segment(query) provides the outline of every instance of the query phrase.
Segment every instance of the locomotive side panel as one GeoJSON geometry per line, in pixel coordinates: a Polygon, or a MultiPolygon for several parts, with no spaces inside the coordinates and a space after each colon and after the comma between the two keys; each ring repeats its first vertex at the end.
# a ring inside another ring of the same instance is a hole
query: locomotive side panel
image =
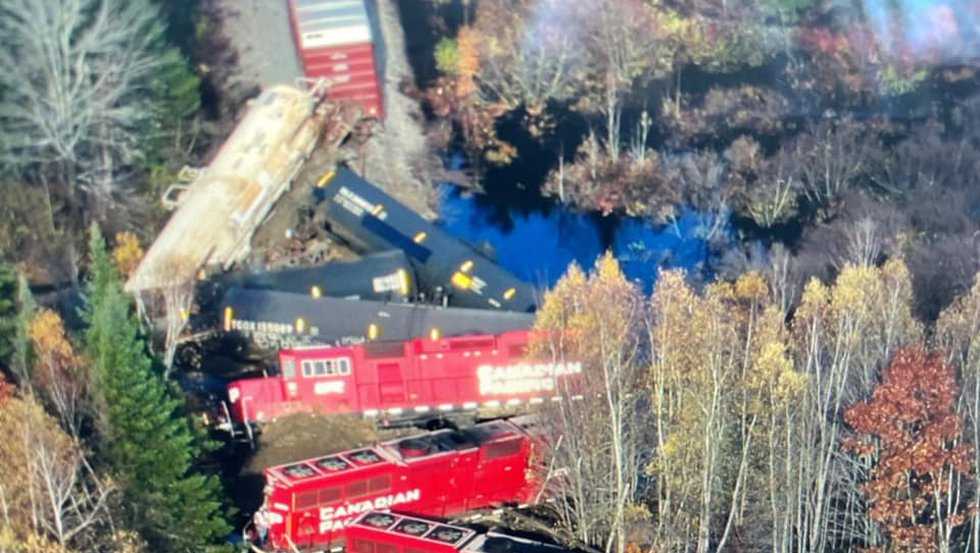
{"type": "MultiPolygon", "coordinates": [[[[288,402],[299,408],[327,413],[357,413],[371,417],[378,416],[400,418],[433,417],[443,412],[482,408],[493,409],[539,404],[567,395],[574,387],[582,368],[578,362],[541,362],[525,357],[530,333],[526,331],[514,331],[497,336],[482,335],[432,340],[418,339],[402,342],[372,342],[350,347],[316,347],[282,350],[280,354],[281,374],[266,380],[280,383],[280,396],[268,391],[263,398],[268,402],[288,402]]],[[[231,383],[228,396],[239,395],[239,383],[231,383]]]]}

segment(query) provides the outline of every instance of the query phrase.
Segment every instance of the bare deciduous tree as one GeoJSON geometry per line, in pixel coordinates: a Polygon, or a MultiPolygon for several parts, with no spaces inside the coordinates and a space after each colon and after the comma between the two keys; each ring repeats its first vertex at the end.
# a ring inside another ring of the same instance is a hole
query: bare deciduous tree
{"type": "Polygon", "coordinates": [[[8,436],[0,445],[0,460],[4,469],[0,474],[0,509],[4,524],[14,535],[25,541],[53,542],[63,548],[69,546],[83,546],[99,539],[95,528],[109,522],[108,501],[114,490],[113,486],[99,478],[89,464],[79,443],[61,430],[56,421],[46,414],[36,400],[29,396],[22,398],[14,397],[0,400],[0,422],[8,436]]]}
{"type": "Polygon", "coordinates": [[[139,141],[153,131],[149,122],[151,112],[143,94],[158,63],[150,49],[159,36],[158,11],[146,0],[6,0],[0,9],[0,84],[4,90],[0,106],[0,123],[3,135],[0,145],[0,160],[25,169],[41,185],[56,184],[74,209],[78,205],[76,189],[81,188],[99,208],[107,209],[119,189],[115,177],[119,168],[139,157],[139,141]]]}
{"type": "Polygon", "coordinates": [[[526,0],[511,0],[479,3],[476,19],[476,29],[484,38],[480,54],[479,82],[487,99],[493,102],[500,102],[511,108],[524,105],[533,113],[540,111],[548,100],[566,100],[578,91],[578,82],[585,67],[581,39],[575,32],[580,27],[567,3],[560,0],[549,0],[533,3],[526,0]]]}
{"type": "MultiPolygon", "coordinates": [[[[946,353],[947,362],[955,364],[960,370],[960,396],[956,410],[966,419],[964,432],[968,441],[973,444],[972,459],[974,466],[980,466],[980,424],[980,275],[970,291],[959,298],[950,306],[941,313],[936,325],[936,344],[946,353]]],[[[967,550],[976,553],[980,552],[980,509],[975,508],[980,504],[980,499],[974,498],[974,508],[969,517],[969,533],[967,543],[967,550]]],[[[980,473],[974,471],[970,488],[980,489],[980,473]]]]}
{"type": "Polygon", "coordinates": [[[584,39],[588,53],[589,65],[591,69],[594,90],[591,95],[606,120],[606,146],[612,159],[618,159],[620,152],[620,132],[623,103],[635,80],[667,69],[667,60],[656,51],[660,43],[656,32],[657,25],[653,12],[647,4],[634,0],[594,0],[579,3],[580,17],[586,31],[584,39]]]}
{"type": "Polygon", "coordinates": [[[800,160],[800,171],[804,194],[815,204],[824,207],[829,206],[849,189],[856,179],[868,171],[870,161],[871,149],[870,139],[860,126],[850,121],[846,120],[839,123],[822,123],[800,137],[792,147],[793,154],[800,160]]]}
{"type": "Polygon", "coordinates": [[[186,279],[183,275],[193,274],[195,270],[186,268],[186,260],[180,259],[167,266],[167,272],[172,278],[164,276],[161,287],[147,290],[137,295],[136,302],[143,319],[150,324],[157,321],[154,330],[162,339],[162,359],[165,369],[164,378],[168,377],[173,367],[181,336],[189,323],[190,312],[194,299],[195,281],[186,279]]]}

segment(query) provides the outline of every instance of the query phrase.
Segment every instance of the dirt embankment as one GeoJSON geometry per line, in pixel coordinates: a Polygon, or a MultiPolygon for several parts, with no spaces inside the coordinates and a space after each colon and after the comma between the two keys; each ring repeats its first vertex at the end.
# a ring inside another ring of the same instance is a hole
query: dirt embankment
{"type": "Polygon", "coordinates": [[[407,57],[404,32],[400,19],[396,0],[376,0],[377,23],[382,39],[377,46],[383,58],[384,77],[382,82],[386,111],[384,124],[368,142],[357,169],[367,179],[378,184],[387,192],[428,219],[436,216],[437,188],[433,178],[442,167],[440,159],[433,153],[426,140],[424,129],[424,116],[417,100],[409,97],[402,92],[402,83],[415,83],[415,77],[407,57]]]}
{"type": "Polygon", "coordinates": [[[305,413],[286,416],[264,426],[258,441],[258,448],[247,464],[245,471],[259,473],[268,467],[309,458],[316,457],[363,446],[376,442],[380,438],[372,423],[356,417],[340,416],[328,416],[305,413]]]}

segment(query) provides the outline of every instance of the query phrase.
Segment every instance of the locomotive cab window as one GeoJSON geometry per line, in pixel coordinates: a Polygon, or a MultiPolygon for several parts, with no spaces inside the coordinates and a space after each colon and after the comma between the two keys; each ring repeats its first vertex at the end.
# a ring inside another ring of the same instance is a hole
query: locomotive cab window
{"type": "Polygon", "coordinates": [[[375,493],[378,492],[385,492],[391,489],[391,480],[390,475],[382,475],[380,476],[374,477],[368,480],[368,486],[369,492],[375,493]]]}
{"type": "Polygon", "coordinates": [[[340,500],[342,496],[341,488],[338,486],[325,488],[319,491],[318,500],[319,505],[325,505],[333,503],[340,500]]]}

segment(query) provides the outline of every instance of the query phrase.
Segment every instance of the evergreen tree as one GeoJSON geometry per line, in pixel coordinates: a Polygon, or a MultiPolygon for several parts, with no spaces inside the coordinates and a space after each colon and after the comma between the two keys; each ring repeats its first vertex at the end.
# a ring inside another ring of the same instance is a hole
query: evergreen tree
{"type": "Polygon", "coordinates": [[[31,341],[29,333],[31,322],[34,318],[37,306],[31,291],[26,277],[22,274],[18,274],[17,291],[17,312],[15,320],[15,326],[11,353],[8,362],[11,371],[21,384],[30,386],[30,370],[33,362],[32,355],[31,341]]]}
{"type": "Polygon", "coordinates": [[[196,39],[198,17],[197,0],[175,0],[168,1],[148,0],[145,8],[160,13],[149,32],[155,37],[151,47],[156,59],[157,69],[148,83],[147,91],[149,96],[151,123],[144,135],[144,166],[151,169],[165,166],[183,153],[184,144],[176,144],[174,138],[181,134],[190,135],[186,130],[188,123],[201,108],[201,81],[187,57],[196,39]]]}
{"type": "Polygon", "coordinates": [[[13,267],[4,263],[0,263],[0,365],[6,366],[14,350],[17,325],[17,274],[13,267]]]}
{"type": "Polygon", "coordinates": [[[85,336],[86,350],[91,360],[100,412],[101,454],[123,484],[129,525],[139,530],[156,551],[200,551],[215,547],[231,529],[223,518],[219,481],[194,470],[195,458],[203,453],[202,443],[182,410],[182,403],[160,375],[147,351],[128,297],[123,290],[121,278],[108,253],[101,232],[93,226],[90,239],[91,267],[84,314],[88,326],[85,336]]]}

